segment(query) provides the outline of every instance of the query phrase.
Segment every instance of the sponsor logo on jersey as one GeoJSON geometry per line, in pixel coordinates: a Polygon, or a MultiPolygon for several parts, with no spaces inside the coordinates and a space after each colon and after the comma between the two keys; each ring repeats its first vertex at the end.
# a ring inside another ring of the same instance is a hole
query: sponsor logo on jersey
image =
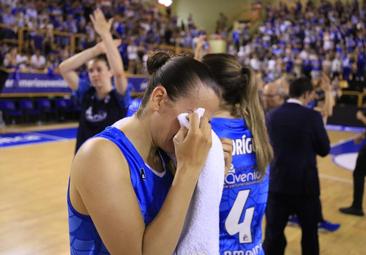
{"type": "Polygon", "coordinates": [[[245,184],[256,182],[260,180],[261,176],[259,172],[254,169],[253,170],[253,171],[245,173],[236,173],[236,171],[233,165],[232,164],[230,169],[225,177],[225,185],[245,184]]]}
{"type": "Polygon", "coordinates": [[[140,176],[142,180],[146,179],[146,177],[145,172],[143,168],[140,168],[140,176]]]}
{"type": "Polygon", "coordinates": [[[86,110],[85,115],[86,119],[90,122],[94,122],[92,123],[104,121],[107,117],[107,112],[103,110],[99,110],[99,111],[95,113],[93,110],[92,106],[91,106],[86,110]]]}

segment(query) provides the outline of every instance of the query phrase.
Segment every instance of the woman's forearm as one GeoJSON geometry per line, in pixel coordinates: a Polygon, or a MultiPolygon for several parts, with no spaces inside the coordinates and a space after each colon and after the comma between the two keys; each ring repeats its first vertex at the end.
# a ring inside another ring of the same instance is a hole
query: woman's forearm
{"type": "Polygon", "coordinates": [[[178,169],[172,185],[161,210],[154,220],[146,227],[143,242],[143,254],[159,254],[163,255],[164,254],[171,255],[174,251],[177,245],[183,229],[186,217],[193,194],[199,177],[189,176],[179,173],[184,172],[178,169]]]}
{"type": "Polygon", "coordinates": [[[64,73],[76,70],[78,68],[90,60],[102,53],[100,49],[99,48],[94,46],[83,51],[65,60],[61,63],[59,67],[60,69],[60,73],[64,73]]]}
{"type": "Polygon", "coordinates": [[[124,71],[124,68],[122,59],[117,47],[114,42],[111,33],[108,32],[101,35],[106,51],[107,58],[112,71],[113,75],[115,78],[115,85],[118,92],[123,95],[125,92],[127,88],[127,80],[126,75],[124,71]]]}
{"type": "Polygon", "coordinates": [[[325,100],[323,110],[326,116],[327,117],[328,117],[332,116],[333,112],[334,102],[333,96],[331,92],[332,91],[325,91],[325,100]]]}
{"type": "Polygon", "coordinates": [[[111,68],[113,74],[116,75],[120,74],[124,74],[123,64],[122,59],[117,47],[114,42],[111,33],[108,32],[101,35],[106,51],[107,58],[111,68]]]}

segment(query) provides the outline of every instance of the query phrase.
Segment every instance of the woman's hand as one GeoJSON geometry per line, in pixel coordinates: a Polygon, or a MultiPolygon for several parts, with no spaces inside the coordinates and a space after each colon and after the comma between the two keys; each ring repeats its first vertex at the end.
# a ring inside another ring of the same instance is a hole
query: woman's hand
{"type": "Polygon", "coordinates": [[[198,37],[195,48],[194,53],[194,58],[199,61],[201,60],[203,56],[202,55],[203,46],[205,42],[205,36],[202,35],[198,37]]]}
{"type": "Polygon", "coordinates": [[[360,144],[361,143],[364,138],[365,140],[365,133],[360,133],[362,134],[358,134],[354,139],[354,143],[356,144],[360,144]]]}
{"type": "Polygon", "coordinates": [[[207,158],[208,152],[211,147],[212,143],[211,127],[208,121],[207,116],[204,116],[200,119],[197,113],[193,113],[189,115],[189,129],[182,126],[174,138],[175,153],[177,161],[177,170],[176,174],[182,174],[193,178],[197,181],[205,162],[207,158]]]}
{"type": "Polygon", "coordinates": [[[113,19],[110,19],[107,21],[102,11],[99,8],[94,11],[93,15],[90,15],[90,19],[96,32],[102,37],[106,34],[109,34],[113,21],[113,19]]]}
{"type": "Polygon", "coordinates": [[[200,35],[197,40],[197,44],[196,47],[201,50],[202,49],[205,42],[205,37],[204,35],[200,35]]]}
{"type": "Polygon", "coordinates": [[[232,152],[233,148],[232,139],[222,138],[220,139],[222,144],[224,153],[225,167],[225,174],[230,170],[232,162],[232,152]]]}
{"type": "Polygon", "coordinates": [[[357,119],[361,121],[363,121],[365,118],[364,113],[363,115],[362,111],[357,111],[356,116],[357,119]]]}
{"type": "Polygon", "coordinates": [[[324,73],[322,73],[321,79],[320,83],[321,81],[321,88],[326,92],[330,92],[331,90],[331,82],[328,76],[324,73]]]}

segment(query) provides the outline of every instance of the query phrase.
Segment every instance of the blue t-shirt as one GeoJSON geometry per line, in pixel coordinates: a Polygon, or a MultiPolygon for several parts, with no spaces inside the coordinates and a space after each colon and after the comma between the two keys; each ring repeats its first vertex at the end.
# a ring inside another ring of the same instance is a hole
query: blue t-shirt
{"type": "Polygon", "coordinates": [[[253,254],[260,255],[264,254],[262,247],[262,221],[265,211],[268,194],[268,170],[265,176],[261,179],[259,174],[256,170],[256,157],[253,148],[252,136],[251,132],[243,119],[212,118],[211,123],[213,129],[220,138],[228,138],[233,140],[232,166],[225,178],[224,188],[220,208],[220,254],[224,255],[239,254],[253,254]]]}
{"type": "MultiPolygon", "coordinates": [[[[111,141],[117,145],[128,162],[130,173],[130,179],[137,198],[144,221],[146,225],[150,223],[158,213],[162,206],[171,185],[173,177],[171,173],[167,170],[162,173],[157,173],[148,166],[133,145],[120,129],[113,127],[108,127],[96,137],[101,137],[111,141]]],[[[94,255],[109,254],[99,235],[93,222],[90,216],[81,214],[75,210],[71,203],[68,190],[67,196],[70,245],[70,253],[73,255],[94,255]]]]}

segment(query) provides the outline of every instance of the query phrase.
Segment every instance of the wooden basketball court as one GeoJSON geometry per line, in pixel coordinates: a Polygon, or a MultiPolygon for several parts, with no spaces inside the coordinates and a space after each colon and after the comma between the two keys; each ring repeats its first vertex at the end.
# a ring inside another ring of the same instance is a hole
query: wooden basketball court
{"type": "MultiPolygon", "coordinates": [[[[69,253],[66,195],[68,176],[73,155],[75,140],[70,140],[6,148],[0,148],[0,254],[13,255],[38,254],[36,255],[51,254],[61,255],[69,253]]],[[[320,172],[322,199],[324,217],[329,220],[341,224],[341,229],[334,233],[320,233],[320,254],[327,255],[361,255],[366,254],[366,218],[342,215],[338,211],[339,207],[350,205],[352,193],[352,173],[333,164],[329,156],[318,161],[320,172]]],[[[286,233],[288,243],[286,255],[292,255],[301,254],[300,249],[301,231],[297,228],[287,226],[286,233]]],[[[355,136],[351,133],[338,132],[329,132],[332,143],[355,136]]]]}

